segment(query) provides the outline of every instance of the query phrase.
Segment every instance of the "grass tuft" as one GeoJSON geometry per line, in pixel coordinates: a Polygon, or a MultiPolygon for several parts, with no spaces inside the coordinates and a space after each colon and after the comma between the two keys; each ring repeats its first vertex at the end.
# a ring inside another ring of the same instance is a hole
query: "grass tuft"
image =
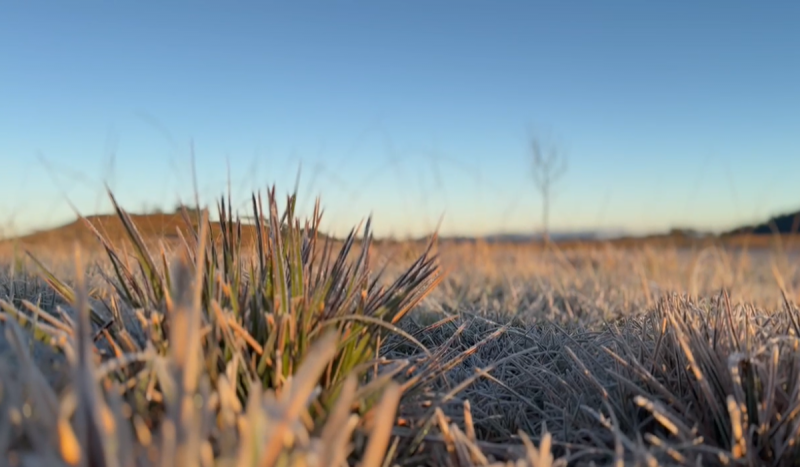
{"type": "MultiPolygon", "coordinates": [[[[275,188],[270,189],[265,211],[259,195],[251,198],[257,236],[255,244],[246,244],[241,237],[242,219],[233,217],[230,200],[219,200],[219,236],[212,238],[208,210],[199,210],[197,223],[184,211],[187,226],[179,244],[149,244],[109,191],[110,199],[125,230],[125,245],[102,234],[90,221],[83,219],[104,250],[113,273],[101,275],[114,294],[92,302],[80,253],[76,253],[73,286],[61,280],[29,253],[43,280],[69,305],[70,312],[44,319],[21,312],[13,303],[3,301],[9,336],[19,359],[31,363],[18,324],[43,331],[50,343],[67,356],[72,377],[60,399],[51,389],[41,389],[40,401],[24,406],[56,422],[49,447],[38,445],[36,451],[67,465],[228,465],[295,465],[334,456],[337,466],[356,456],[365,467],[383,465],[403,387],[391,379],[406,364],[378,358],[381,344],[389,335],[401,336],[428,353],[422,344],[396,326],[442,280],[433,250],[435,240],[401,276],[386,284],[370,269],[371,232],[369,219],[360,238],[354,228],[338,249],[318,231],[322,217],[318,201],[311,220],[302,223],[295,216],[296,196],[289,196],[283,213],[279,215],[275,188]],[[354,439],[367,440],[354,446],[354,439]]],[[[26,373],[29,383],[48,388],[32,363],[26,373]]]]}

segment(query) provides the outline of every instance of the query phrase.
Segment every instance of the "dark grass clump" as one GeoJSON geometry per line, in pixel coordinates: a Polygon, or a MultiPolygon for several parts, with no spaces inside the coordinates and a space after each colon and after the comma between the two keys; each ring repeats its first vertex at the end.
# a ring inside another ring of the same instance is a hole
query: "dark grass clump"
{"type": "Polygon", "coordinates": [[[353,229],[336,254],[330,238],[321,246],[319,203],[310,222],[302,224],[294,216],[295,196],[289,197],[284,215],[279,216],[273,188],[264,213],[260,197],[252,200],[258,238],[252,252],[243,250],[240,220],[234,218],[224,198],[219,205],[221,237],[211,238],[207,211],[183,212],[188,225],[198,225],[171,250],[163,243],[154,255],[126,213],[111,199],[124,225],[134,260],[87,221],[107,253],[111,271],[96,270],[114,291],[108,295],[89,290],[80,256],[75,257],[75,282],[72,286],[54,276],[33,255],[44,279],[68,306],[54,306],[48,311],[13,292],[2,303],[7,341],[21,364],[17,369],[4,368],[2,450],[15,465],[298,465],[342,465],[354,455],[365,465],[382,465],[401,392],[392,378],[406,363],[378,359],[381,344],[388,334],[400,335],[421,345],[395,325],[436,285],[440,277],[431,245],[396,281],[382,287],[369,267],[370,239],[369,221],[360,240],[353,229]],[[70,378],[60,394],[46,381],[29,348],[27,333],[67,357],[70,378]],[[352,253],[357,242],[361,252],[352,253]]]}
{"type": "MultiPolygon", "coordinates": [[[[783,308],[770,312],[745,304],[733,305],[725,292],[712,300],[696,300],[675,294],[663,296],[650,311],[604,323],[563,326],[531,316],[493,321],[481,316],[455,315],[439,325],[408,329],[433,351],[455,356],[465,352],[470,355],[430,386],[427,397],[442,402],[436,407],[454,423],[471,425],[481,451],[509,457],[514,445],[521,442],[518,432],[539,433],[546,429],[550,434],[533,440],[552,445],[555,454],[571,464],[622,465],[753,465],[794,466],[800,457],[800,312],[786,299],[783,308]],[[464,404],[472,409],[466,414],[464,404]]],[[[429,434],[427,441],[442,441],[442,434],[429,434]]],[[[401,417],[412,405],[408,401],[400,410],[401,417]]]]}

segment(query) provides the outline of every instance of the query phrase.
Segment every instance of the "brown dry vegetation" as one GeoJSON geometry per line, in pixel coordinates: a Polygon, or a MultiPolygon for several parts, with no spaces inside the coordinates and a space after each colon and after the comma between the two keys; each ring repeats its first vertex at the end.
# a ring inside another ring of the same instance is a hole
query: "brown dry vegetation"
{"type": "MultiPolygon", "coordinates": [[[[95,235],[57,236],[25,244],[53,275],[43,274],[31,258],[7,253],[0,289],[4,339],[0,339],[0,452],[13,465],[366,465],[671,465],[796,465],[800,455],[800,318],[800,255],[791,242],[774,238],[680,243],[665,240],[549,246],[468,244],[373,244],[364,257],[357,241],[347,256],[351,269],[303,259],[300,232],[283,231],[282,242],[254,229],[237,241],[232,225],[211,225],[206,246],[196,224],[162,245],[156,238],[168,229],[140,227],[140,242],[148,246],[144,260],[123,221],[101,228],[141,291],[130,299],[95,235]],[[306,291],[292,288],[298,277],[313,278],[319,273],[352,285],[353,306],[344,306],[306,279],[306,291]],[[283,275],[262,275],[258,261],[281,259],[283,275]],[[383,277],[373,289],[358,273],[369,262],[369,278],[385,266],[383,277]],[[79,259],[70,251],[76,238],[87,238],[79,259]],[[270,278],[289,277],[282,292],[270,278]],[[155,277],[140,266],[153,258],[155,277]],[[208,257],[222,258],[210,275],[208,257]],[[382,296],[377,285],[399,285],[382,296]],[[316,266],[314,270],[294,268],[293,263],[316,266]],[[283,292],[296,299],[273,301],[283,292]]],[[[321,243],[309,257],[323,256],[321,243]]]]}

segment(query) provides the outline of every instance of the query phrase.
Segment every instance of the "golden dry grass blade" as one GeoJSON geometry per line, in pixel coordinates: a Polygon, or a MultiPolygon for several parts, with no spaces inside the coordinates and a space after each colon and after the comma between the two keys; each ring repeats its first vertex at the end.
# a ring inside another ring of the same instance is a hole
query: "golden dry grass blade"
{"type": "MultiPolygon", "coordinates": [[[[76,245],[74,257],[76,289],[74,307],[77,314],[75,336],[76,360],[73,365],[73,384],[76,400],[74,425],[81,448],[81,464],[102,467],[114,467],[118,465],[114,450],[117,435],[115,425],[109,414],[108,408],[105,404],[104,397],[97,387],[94,364],[94,347],[91,328],[90,309],[83,259],[80,248],[76,245]]],[[[69,453],[68,449],[61,452],[69,453]]],[[[69,432],[64,430],[65,435],[69,432]]]]}
{"type": "Polygon", "coordinates": [[[273,467],[282,449],[282,433],[290,427],[298,418],[326,366],[335,354],[338,337],[336,333],[330,332],[320,338],[309,351],[308,355],[314,358],[307,358],[291,381],[291,386],[282,392],[278,400],[279,405],[282,409],[282,413],[272,429],[275,434],[267,441],[263,455],[258,463],[259,467],[273,467]]]}
{"type": "Polygon", "coordinates": [[[383,463],[385,455],[395,418],[395,414],[401,397],[401,389],[398,384],[392,383],[385,388],[380,404],[374,409],[376,411],[374,419],[377,426],[373,426],[367,448],[362,458],[360,467],[380,467],[383,463]]]}

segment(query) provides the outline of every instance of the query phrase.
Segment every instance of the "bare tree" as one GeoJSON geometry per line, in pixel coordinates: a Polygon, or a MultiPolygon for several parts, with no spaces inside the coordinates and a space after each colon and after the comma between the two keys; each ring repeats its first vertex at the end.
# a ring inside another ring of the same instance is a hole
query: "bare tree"
{"type": "Polygon", "coordinates": [[[558,147],[551,145],[547,148],[543,148],[541,143],[538,138],[533,138],[531,142],[532,170],[533,178],[538,191],[541,196],[543,205],[542,216],[542,237],[545,242],[549,242],[550,238],[549,233],[549,220],[553,186],[565,173],[567,169],[567,161],[566,157],[558,147]]]}

